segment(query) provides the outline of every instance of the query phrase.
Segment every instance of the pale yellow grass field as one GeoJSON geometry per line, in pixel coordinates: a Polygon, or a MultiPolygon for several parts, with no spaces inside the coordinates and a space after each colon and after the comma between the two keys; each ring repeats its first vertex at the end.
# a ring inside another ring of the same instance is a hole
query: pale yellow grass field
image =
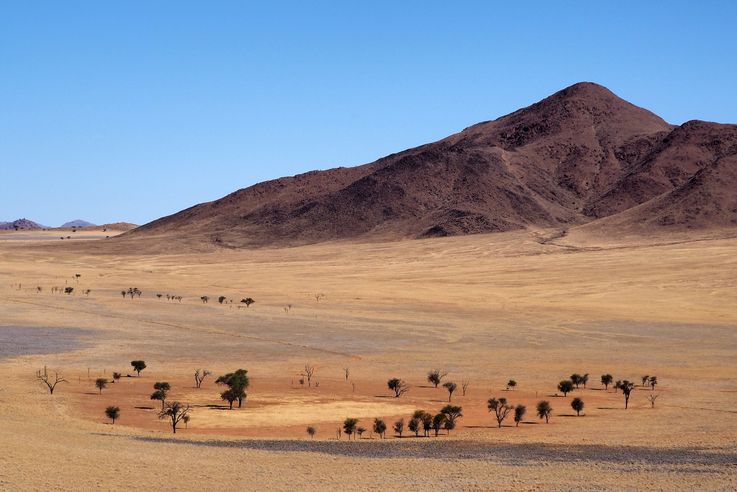
{"type": "Polygon", "coordinates": [[[81,349],[62,353],[0,359],[0,406],[0,489],[150,488],[168,486],[175,489],[256,488],[293,489],[548,489],[595,488],[628,489],[737,489],[737,241],[728,232],[706,236],[607,240],[574,233],[541,245],[552,230],[380,244],[335,243],[297,248],[160,256],[80,254],[52,241],[0,240],[0,326],[84,329],[81,349]],[[468,396],[453,395],[466,414],[452,435],[429,439],[364,439],[355,443],[335,442],[335,430],[346,416],[358,417],[367,428],[375,415],[392,421],[416,408],[438,411],[448,394],[425,386],[424,374],[434,367],[446,368],[452,381],[471,380],[468,396]],[[211,378],[197,391],[190,376],[195,367],[209,367],[215,375],[243,366],[253,380],[244,409],[221,410],[218,389],[211,378]],[[189,428],[178,431],[175,443],[148,397],[156,380],[172,382],[172,397],[196,405],[189,428]],[[623,380],[654,373],[660,379],[656,409],[651,409],[644,389],[637,389],[626,412],[621,394],[601,391],[598,379],[606,371],[623,380]],[[528,405],[526,425],[497,429],[484,403],[493,395],[528,405]],[[590,388],[573,393],[586,401],[585,417],[570,417],[569,398],[554,397],[556,383],[574,372],[591,373],[590,388]],[[92,383],[96,377],[130,371],[129,360],[143,358],[149,366],[139,378],[125,378],[98,395],[92,383]],[[52,398],[34,380],[34,371],[46,365],[69,379],[52,398]],[[384,382],[393,376],[405,378],[413,388],[400,399],[390,398],[384,382]],[[299,389],[298,374],[306,361],[315,365],[319,388],[299,389]],[[534,404],[545,397],[556,409],[549,425],[534,417],[534,404]],[[109,403],[121,406],[123,416],[113,427],[101,413],[109,403]],[[144,291],[141,299],[123,299],[119,291],[132,286],[144,291]],[[76,295],[50,294],[51,286],[74,286],[76,295]],[[316,443],[304,442],[308,423],[318,428],[316,443]],[[156,293],[182,295],[183,303],[155,298],[156,293]],[[235,306],[246,295],[258,301],[248,309],[235,306]],[[509,377],[520,382],[517,391],[503,391],[509,377]],[[219,294],[234,299],[234,307],[218,305],[219,294]],[[343,367],[351,367],[350,383],[343,380],[343,367]]]}

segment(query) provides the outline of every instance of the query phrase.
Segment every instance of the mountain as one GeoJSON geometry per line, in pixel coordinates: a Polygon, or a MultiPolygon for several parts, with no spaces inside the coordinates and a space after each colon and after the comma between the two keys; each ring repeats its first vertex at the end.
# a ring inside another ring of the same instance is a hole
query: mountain
{"type": "Polygon", "coordinates": [[[94,226],[96,225],[92,223],[84,220],[78,219],[77,219],[65,223],[60,226],[60,228],[78,228],[85,227],[94,226]]]}
{"type": "Polygon", "coordinates": [[[384,239],[417,238],[514,230],[529,227],[567,227],[603,220],[621,227],[637,226],[681,228],[737,226],[736,189],[737,126],[694,121],[675,127],[651,112],[624,101],[606,88],[592,83],[578,83],[530,106],[497,119],[477,124],[442,140],[388,156],[362,166],[311,172],[261,183],[152,222],[120,236],[115,241],[142,240],[166,240],[168,244],[211,244],[229,247],[300,244],[347,238],[384,239]]]}
{"type": "Polygon", "coordinates": [[[11,222],[0,222],[0,230],[33,230],[44,229],[45,227],[35,222],[25,218],[21,218],[11,222]]]}

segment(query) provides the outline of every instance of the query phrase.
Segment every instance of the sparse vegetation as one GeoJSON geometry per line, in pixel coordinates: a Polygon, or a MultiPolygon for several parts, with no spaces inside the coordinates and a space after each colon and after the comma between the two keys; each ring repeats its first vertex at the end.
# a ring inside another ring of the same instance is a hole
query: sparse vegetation
{"type": "Polygon", "coordinates": [[[106,416],[111,419],[112,423],[113,425],[117,419],[120,417],[120,408],[116,406],[108,406],[105,411],[106,416]]]}
{"type": "Polygon", "coordinates": [[[211,374],[210,370],[205,369],[203,370],[199,369],[195,369],[194,376],[196,384],[196,388],[201,388],[202,383],[207,376],[211,374]]]}
{"type": "Polygon", "coordinates": [[[315,367],[312,365],[307,363],[304,365],[304,369],[301,375],[305,377],[307,381],[308,387],[311,387],[311,382],[315,371],[315,367]]]}
{"type": "Polygon", "coordinates": [[[446,419],[446,415],[442,413],[439,413],[432,417],[432,427],[434,431],[436,438],[439,434],[439,431],[444,427],[446,419]]]}
{"type": "Polygon", "coordinates": [[[177,401],[166,403],[165,408],[159,414],[159,419],[168,419],[174,433],[176,434],[177,426],[184,418],[189,416],[190,410],[190,406],[187,404],[183,404],[177,401]]]}
{"type": "Polygon", "coordinates": [[[400,379],[396,378],[391,378],[393,379],[388,380],[387,384],[388,388],[394,392],[394,397],[399,397],[409,391],[409,387],[406,382],[400,379]]]}
{"type": "Polygon", "coordinates": [[[503,397],[499,398],[490,398],[487,403],[487,407],[489,412],[494,412],[497,423],[499,428],[501,428],[503,422],[506,418],[510,411],[512,411],[514,407],[508,404],[507,399],[503,397]]]}
{"type": "Polygon", "coordinates": [[[133,368],[136,372],[138,376],[139,378],[140,376],[140,372],[144,370],[147,367],[145,361],[141,360],[135,360],[130,363],[133,368]]]}
{"type": "Polygon", "coordinates": [[[403,418],[394,423],[393,428],[394,432],[401,438],[404,430],[405,422],[403,418]]]}
{"type": "Polygon", "coordinates": [[[608,386],[613,383],[613,376],[610,374],[605,374],[601,376],[601,384],[605,386],[605,390],[608,390],[608,386]]]}
{"type": "Polygon", "coordinates": [[[537,414],[540,419],[545,419],[546,423],[548,423],[553,409],[548,401],[543,400],[543,401],[538,402],[536,409],[537,410],[537,414]]]}
{"type": "Polygon", "coordinates": [[[657,385],[658,381],[656,376],[650,376],[648,381],[650,386],[652,390],[654,390],[656,385],[657,385]]]}
{"type": "Polygon", "coordinates": [[[428,372],[427,377],[427,381],[434,385],[435,388],[437,388],[441,382],[443,378],[448,374],[443,372],[439,369],[435,369],[428,372]]]}
{"type": "Polygon", "coordinates": [[[514,416],[515,426],[519,427],[519,423],[523,420],[524,416],[526,413],[526,406],[519,404],[515,407],[514,412],[514,416]]]}
{"type": "Polygon", "coordinates": [[[418,437],[420,429],[421,429],[421,422],[419,418],[415,417],[414,417],[409,420],[408,427],[410,431],[415,433],[415,437],[418,437]]]}
{"type": "Polygon", "coordinates": [[[153,386],[155,391],[150,395],[150,400],[156,400],[161,401],[162,407],[162,412],[164,409],[165,403],[169,392],[171,388],[169,382],[156,382],[153,386]]]}
{"type": "Polygon", "coordinates": [[[464,396],[465,398],[469,385],[470,385],[470,381],[466,379],[464,379],[461,384],[462,392],[462,396],[464,396]]]}
{"type": "Polygon", "coordinates": [[[635,386],[635,383],[631,382],[627,380],[622,380],[624,381],[618,382],[618,387],[622,392],[625,398],[625,409],[627,409],[631,393],[635,386]]]}
{"type": "Polygon", "coordinates": [[[241,303],[246,305],[247,308],[254,303],[255,303],[255,300],[250,297],[248,297],[241,299],[241,303]]]}
{"type": "Polygon", "coordinates": [[[563,393],[564,398],[567,394],[573,390],[574,384],[571,380],[563,380],[559,382],[558,386],[558,390],[563,393]]]}
{"type": "Polygon", "coordinates": [[[52,396],[58,383],[67,382],[64,378],[57,373],[54,374],[53,381],[50,377],[47,372],[46,367],[44,367],[43,373],[39,370],[36,375],[36,379],[42,382],[46,385],[50,393],[52,396]]]}
{"type": "Polygon", "coordinates": [[[373,431],[383,439],[385,436],[387,428],[386,424],[383,420],[379,418],[375,418],[374,420],[373,427],[373,431]]]}
{"type": "Polygon", "coordinates": [[[578,417],[579,415],[580,417],[580,413],[584,408],[584,403],[582,399],[578,397],[575,397],[571,402],[571,406],[574,411],[576,411],[578,417]]]}
{"type": "Polygon", "coordinates": [[[575,387],[575,388],[579,388],[579,385],[583,383],[583,378],[580,374],[575,373],[570,376],[570,380],[575,387]]]}
{"type": "Polygon", "coordinates": [[[343,423],[343,432],[347,435],[349,440],[355,433],[357,429],[358,419],[354,418],[346,418],[343,423]]]}
{"type": "Polygon", "coordinates": [[[655,403],[657,399],[660,396],[657,394],[651,394],[647,397],[648,399],[648,400],[651,404],[651,408],[653,408],[655,407],[655,403]]]}
{"type": "Polygon", "coordinates": [[[108,384],[108,380],[105,378],[97,378],[95,382],[95,386],[99,389],[99,394],[101,394],[102,390],[106,388],[108,384]]]}
{"type": "Polygon", "coordinates": [[[246,391],[250,384],[250,383],[247,373],[248,371],[244,369],[240,369],[222,376],[216,379],[216,383],[228,386],[228,389],[221,394],[221,398],[229,402],[231,410],[234,401],[238,400],[238,407],[241,408],[243,400],[247,397],[246,391]]]}
{"type": "Polygon", "coordinates": [[[453,392],[457,389],[457,387],[456,383],[452,382],[447,382],[443,384],[443,386],[448,392],[448,402],[451,402],[453,392]]]}
{"type": "Polygon", "coordinates": [[[457,420],[463,417],[462,411],[462,407],[458,406],[450,405],[446,405],[441,409],[440,413],[444,414],[445,416],[444,428],[450,432],[452,430],[456,427],[457,420]]]}

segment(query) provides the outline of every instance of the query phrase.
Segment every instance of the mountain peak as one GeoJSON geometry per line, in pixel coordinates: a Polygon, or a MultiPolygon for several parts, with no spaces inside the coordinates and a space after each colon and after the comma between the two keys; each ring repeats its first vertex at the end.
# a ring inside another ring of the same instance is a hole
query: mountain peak
{"type": "MultiPolygon", "coordinates": [[[[656,225],[691,227],[737,224],[737,211],[727,191],[737,186],[737,176],[724,171],[732,161],[718,162],[726,156],[737,156],[737,125],[691,124],[676,129],[651,112],[627,102],[602,85],[581,81],[529,106],[492,121],[477,124],[442,140],[394,154],[362,166],[308,173],[254,185],[213,202],[201,204],[143,226],[115,239],[111,243],[146,240],[153,249],[179,244],[192,248],[274,245],[282,246],[351,238],[394,239],[504,231],[530,227],[570,227],[624,214],[629,210],[638,209],[657,198],[659,219],[656,225]],[[696,187],[693,177],[701,176],[696,187]]],[[[638,215],[627,215],[627,224],[643,219],[638,215]]]]}

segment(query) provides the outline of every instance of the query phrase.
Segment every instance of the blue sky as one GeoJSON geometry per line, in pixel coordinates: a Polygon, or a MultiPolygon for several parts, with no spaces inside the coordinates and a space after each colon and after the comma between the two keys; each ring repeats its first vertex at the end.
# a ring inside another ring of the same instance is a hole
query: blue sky
{"type": "Polygon", "coordinates": [[[122,220],[143,223],[263,180],[317,169],[364,164],[384,155],[444,137],[478,121],[492,119],[529,104],[579,80],[593,81],[677,124],[693,118],[737,123],[737,2],[618,1],[472,2],[188,2],[181,1],[77,2],[1,2],[0,8],[0,221],[26,217],[52,226],[77,217],[99,223],[122,220]]]}

